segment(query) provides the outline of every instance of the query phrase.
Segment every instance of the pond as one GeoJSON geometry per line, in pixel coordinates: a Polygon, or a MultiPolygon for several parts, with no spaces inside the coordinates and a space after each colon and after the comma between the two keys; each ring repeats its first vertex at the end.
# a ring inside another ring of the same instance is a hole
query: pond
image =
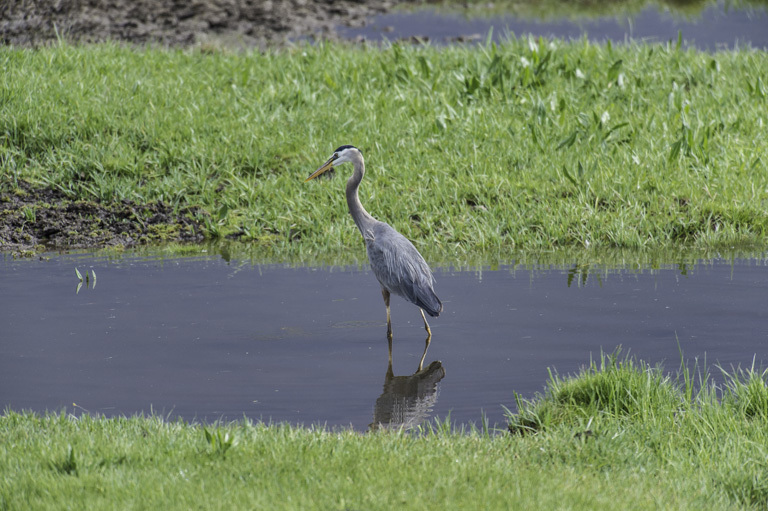
{"type": "Polygon", "coordinates": [[[86,412],[109,415],[153,413],[199,421],[236,420],[246,416],[255,420],[348,427],[365,430],[375,422],[414,424],[431,417],[449,418],[454,423],[479,423],[485,414],[491,424],[504,425],[504,406],[514,409],[514,392],[528,399],[545,388],[548,367],[566,375],[615,348],[675,372],[683,357],[718,376],[718,368],[761,366],[768,358],[768,261],[765,257],[699,260],[694,263],[642,269],[504,265],[492,268],[436,268],[437,291],[444,303],[444,314],[430,321],[433,335],[423,372],[414,376],[426,338],[418,309],[395,296],[391,302],[394,337],[392,374],[388,372],[385,312],[377,280],[366,267],[306,267],[227,260],[212,254],[186,258],[93,255],[87,254],[46,254],[42,260],[0,259],[0,325],[0,406],[18,410],[86,412]],[[75,268],[89,281],[79,286],[75,268]]]}
{"type": "Polygon", "coordinates": [[[593,41],[623,42],[629,40],[653,42],[677,42],[679,31],[685,44],[706,50],[744,46],[768,49],[768,8],[760,5],[736,7],[730,4],[710,2],[699,12],[675,11],[672,4],[662,7],[649,2],[638,12],[608,15],[592,12],[587,8],[578,12],[571,6],[565,14],[549,13],[544,20],[531,15],[523,16],[501,13],[473,16],[468,16],[429,8],[410,11],[398,11],[377,16],[364,27],[339,27],[337,31],[342,38],[375,41],[419,38],[438,45],[456,42],[484,41],[492,29],[492,40],[498,41],[512,33],[519,37],[526,35],[572,39],[588,38],[593,41]]]}

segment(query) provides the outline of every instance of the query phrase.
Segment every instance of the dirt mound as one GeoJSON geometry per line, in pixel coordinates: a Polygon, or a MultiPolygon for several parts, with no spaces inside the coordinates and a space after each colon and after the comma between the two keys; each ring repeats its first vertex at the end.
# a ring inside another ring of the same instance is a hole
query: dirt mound
{"type": "Polygon", "coordinates": [[[49,188],[34,188],[25,183],[21,183],[14,191],[0,193],[0,251],[28,252],[43,249],[67,249],[112,246],[129,246],[158,241],[172,241],[187,242],[203,240],[203,230],[199,219],[203,216],[199,210],[188,208],[176,213],[172,207],[161,202],[140,205],[128,200],[103,205],[98,202],[68,199],[62,192],[49,188]]]}
{"type": "Polygon", "coordinates": [[[335,25],[343,24],[353,26],[363,25],[367,17],[389,10],[398,0],[126,0],[17,0],[8,2],[0,2],[0,42],[20,46],[34,46],[49,43],[61,38],[71,42],[94,42],[112,40],[140,44],[152,43],[171,46],[186,46],[202,44],[248,47],[280,44],[292,39],[316,36],[333,37],[335,25]]]}

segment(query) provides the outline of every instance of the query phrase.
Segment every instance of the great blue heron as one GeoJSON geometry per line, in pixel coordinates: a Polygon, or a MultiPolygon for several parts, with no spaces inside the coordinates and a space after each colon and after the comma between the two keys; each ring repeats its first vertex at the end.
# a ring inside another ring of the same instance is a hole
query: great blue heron
{"type": "Polygon", "coordinates": [[[387,335],[390,345],[390,360],[391,352],[392,331],[390,312],[390,297],[391,293],[402,297],[419,307],[426,331],[428,335],[424,355],[431,339],[431,331],[424,312],[434,317],[439,316],[443,305],[434,292],[434,277],[427,263],[410,241],[386,223],[378,221],[371,216],[362,205],[358,196],[358,190],[365,171],[364,158],[356,146],[344,145],[336,149],[331,157],[304,181],[312,180],[335,166],[348,162],[353,163],[354,171],[346,185],[346,195],[349,211],[364,239],[371,268],[380,283],[387,314],[387,335]]]}

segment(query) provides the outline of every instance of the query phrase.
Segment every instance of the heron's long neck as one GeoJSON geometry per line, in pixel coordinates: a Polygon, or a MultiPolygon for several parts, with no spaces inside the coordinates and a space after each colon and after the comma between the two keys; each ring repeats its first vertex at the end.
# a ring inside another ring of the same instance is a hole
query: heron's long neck
{"type": "Polygon", "coordinates": [[[365,172],[364,162],[361,155],[353,160],[354,172],[347,182],[346,189],[346,195],[349,211],[362,235],[365,237],[365,230],[371,227],[376,221],[365,209],[362,205],[359,199],[358,192],[359,187],[365,172]]]}

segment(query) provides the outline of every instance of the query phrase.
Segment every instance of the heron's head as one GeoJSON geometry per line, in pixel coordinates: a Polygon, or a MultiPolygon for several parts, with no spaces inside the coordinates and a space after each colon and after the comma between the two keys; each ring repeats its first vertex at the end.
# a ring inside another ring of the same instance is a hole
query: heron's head
{"type": "Polygon", "coordinates": [[[348,162],[352,162],[355,157],[361,157],[360,151],[355,147],[351,145],[344,145],[337,148],[329,159],[306,179],[305,182],[313,179],[317,177],[336,166],[348,162]]]}

